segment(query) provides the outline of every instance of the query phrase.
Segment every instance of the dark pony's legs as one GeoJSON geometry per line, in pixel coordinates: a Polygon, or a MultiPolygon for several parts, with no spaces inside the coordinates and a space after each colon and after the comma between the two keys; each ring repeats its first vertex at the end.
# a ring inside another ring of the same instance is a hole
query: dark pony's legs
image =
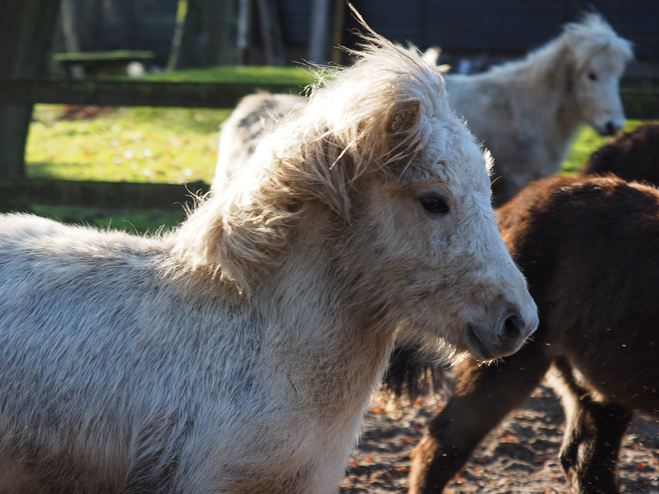
{"type": "Polygon", "coordinates": [[[422,440],[412,453],[412,465],[409,478],[410,484],[409,494],[420,494],[441,493],[444,487],[463,466],[482,439],[503,420],[510,411],[523,405],[549,369],[551,360],[544,352],[540,344],[529,342],[520,351],[497,364],[480,366],[473,360],[469,359],[461,363],[456,370],[458,378],[455,392],[442,412],[430,422],[422,440]]]}
{"type": "Polygon", "coordinates": [[[600,403],[595,401],[589,391],[579,386],[574,379],[570,365],[563,358],[556,361],[556,368],[563,385],[560,394],[566,409],[566,428],[560,458],[572,494],[617,494],[617,463],[623,437],[633,418],[632,412],[627,408],[615,403],[600,403]]]}

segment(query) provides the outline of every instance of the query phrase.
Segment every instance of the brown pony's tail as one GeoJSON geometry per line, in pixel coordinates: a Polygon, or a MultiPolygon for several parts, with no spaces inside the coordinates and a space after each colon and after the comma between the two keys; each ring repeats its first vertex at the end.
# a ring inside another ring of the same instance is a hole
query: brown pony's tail
{"type": "Polygon", "coordinates": [[[396,347],[390,359],[390,363],[384,377],[382,386],[383,390],[393,394],[395,399],[406,397],[413,402],[418,398],[432,393],[436,393],[447,387],[447,381],[444,372],[449,366],[433,365],[424,360],[418,347],[410,345],[396,347]]]}

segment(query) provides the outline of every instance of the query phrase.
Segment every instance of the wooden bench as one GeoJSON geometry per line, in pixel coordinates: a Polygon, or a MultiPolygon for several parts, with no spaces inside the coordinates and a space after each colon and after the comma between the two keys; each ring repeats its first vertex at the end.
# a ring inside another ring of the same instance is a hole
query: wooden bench
{"type": "Polygon", "coordinates": [[[155,54],[150,51],[142,51],[121,50],[117,51],[91,52],[67,53],[55,53],[53,56],[53,61],[63,66],[71,78],[73,67],[79,67],[83,69],[85,77],[116,76],[123,76],[127,75],[127,67],[132,62],[151,63],[155,58],[155,54]]]}

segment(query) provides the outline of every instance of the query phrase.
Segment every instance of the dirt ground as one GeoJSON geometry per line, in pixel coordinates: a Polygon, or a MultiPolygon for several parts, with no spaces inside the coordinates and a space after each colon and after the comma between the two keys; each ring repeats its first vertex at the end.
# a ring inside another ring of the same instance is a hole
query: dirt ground
{"type": "MultiPolygon", "coordinates": [[[[480,492],[507,494],[554,494],[566,492],[566,482],[558,458],[562,438],[564,417],[562,407],[550,388],[542,386],[537,389],[524,408],[517,411],[481,444],[466,467],[444,491],[450,494],[480,492]]],[[[406,493],[411,450],[420,440],[424,426],[445,404],[447,396],[441,395],[412,404],[394,406],[384,401],[382,397],[375,397],[366,417],[359,445],[349,461],[347,474],[342,484],[341,494],[357,494],[406,493]]],[[[659,422],[637,418],[627,435],[621,457],[619,472],[621,493],[659,494],[659,422]]]]}

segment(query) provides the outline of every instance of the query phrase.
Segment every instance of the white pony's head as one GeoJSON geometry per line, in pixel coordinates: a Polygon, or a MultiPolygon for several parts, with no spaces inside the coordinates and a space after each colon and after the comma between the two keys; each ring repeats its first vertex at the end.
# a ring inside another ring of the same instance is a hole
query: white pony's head
{"type": "Polygon", "coordinates": [[[573,80],[573,89],[583,119],[601,135],[613,135],[625,125],[625,115],[619,93],[619,83],[626,65],[633,57],[632,43],[620,37],[600,15],[591,13],[586,15],[581,23],[568,23],[565,27],[565,36],[575,58],[575,70],[573,80]]]}
{"type": "Polygon", "coordinates": [[[334,319],[341,320],[351,314],[360,320],[360,327],[399,328],[399,337],[429,342],[434,349],[449,341],[446,352],[467,350],[480,359],[489,359],[514,353],[537,326],[537,311],[523,277],[514,264],[499,233],[490,200],[490,179],[483,153],[463,122],[450,109],[441,74],[417,53],[402,49],[373,33],[352,67],[339,71],[314,93],[295,118],[288,118],[260,143],[251,159],[232,180],[232,186],[204,203],[176,234],[183,253],[196,267],[215,271],[218,277],[247,297],[270,291],[292,290],[301,305],[300,297],[323,294],[314,314],[338,306],[334,319]]]}

